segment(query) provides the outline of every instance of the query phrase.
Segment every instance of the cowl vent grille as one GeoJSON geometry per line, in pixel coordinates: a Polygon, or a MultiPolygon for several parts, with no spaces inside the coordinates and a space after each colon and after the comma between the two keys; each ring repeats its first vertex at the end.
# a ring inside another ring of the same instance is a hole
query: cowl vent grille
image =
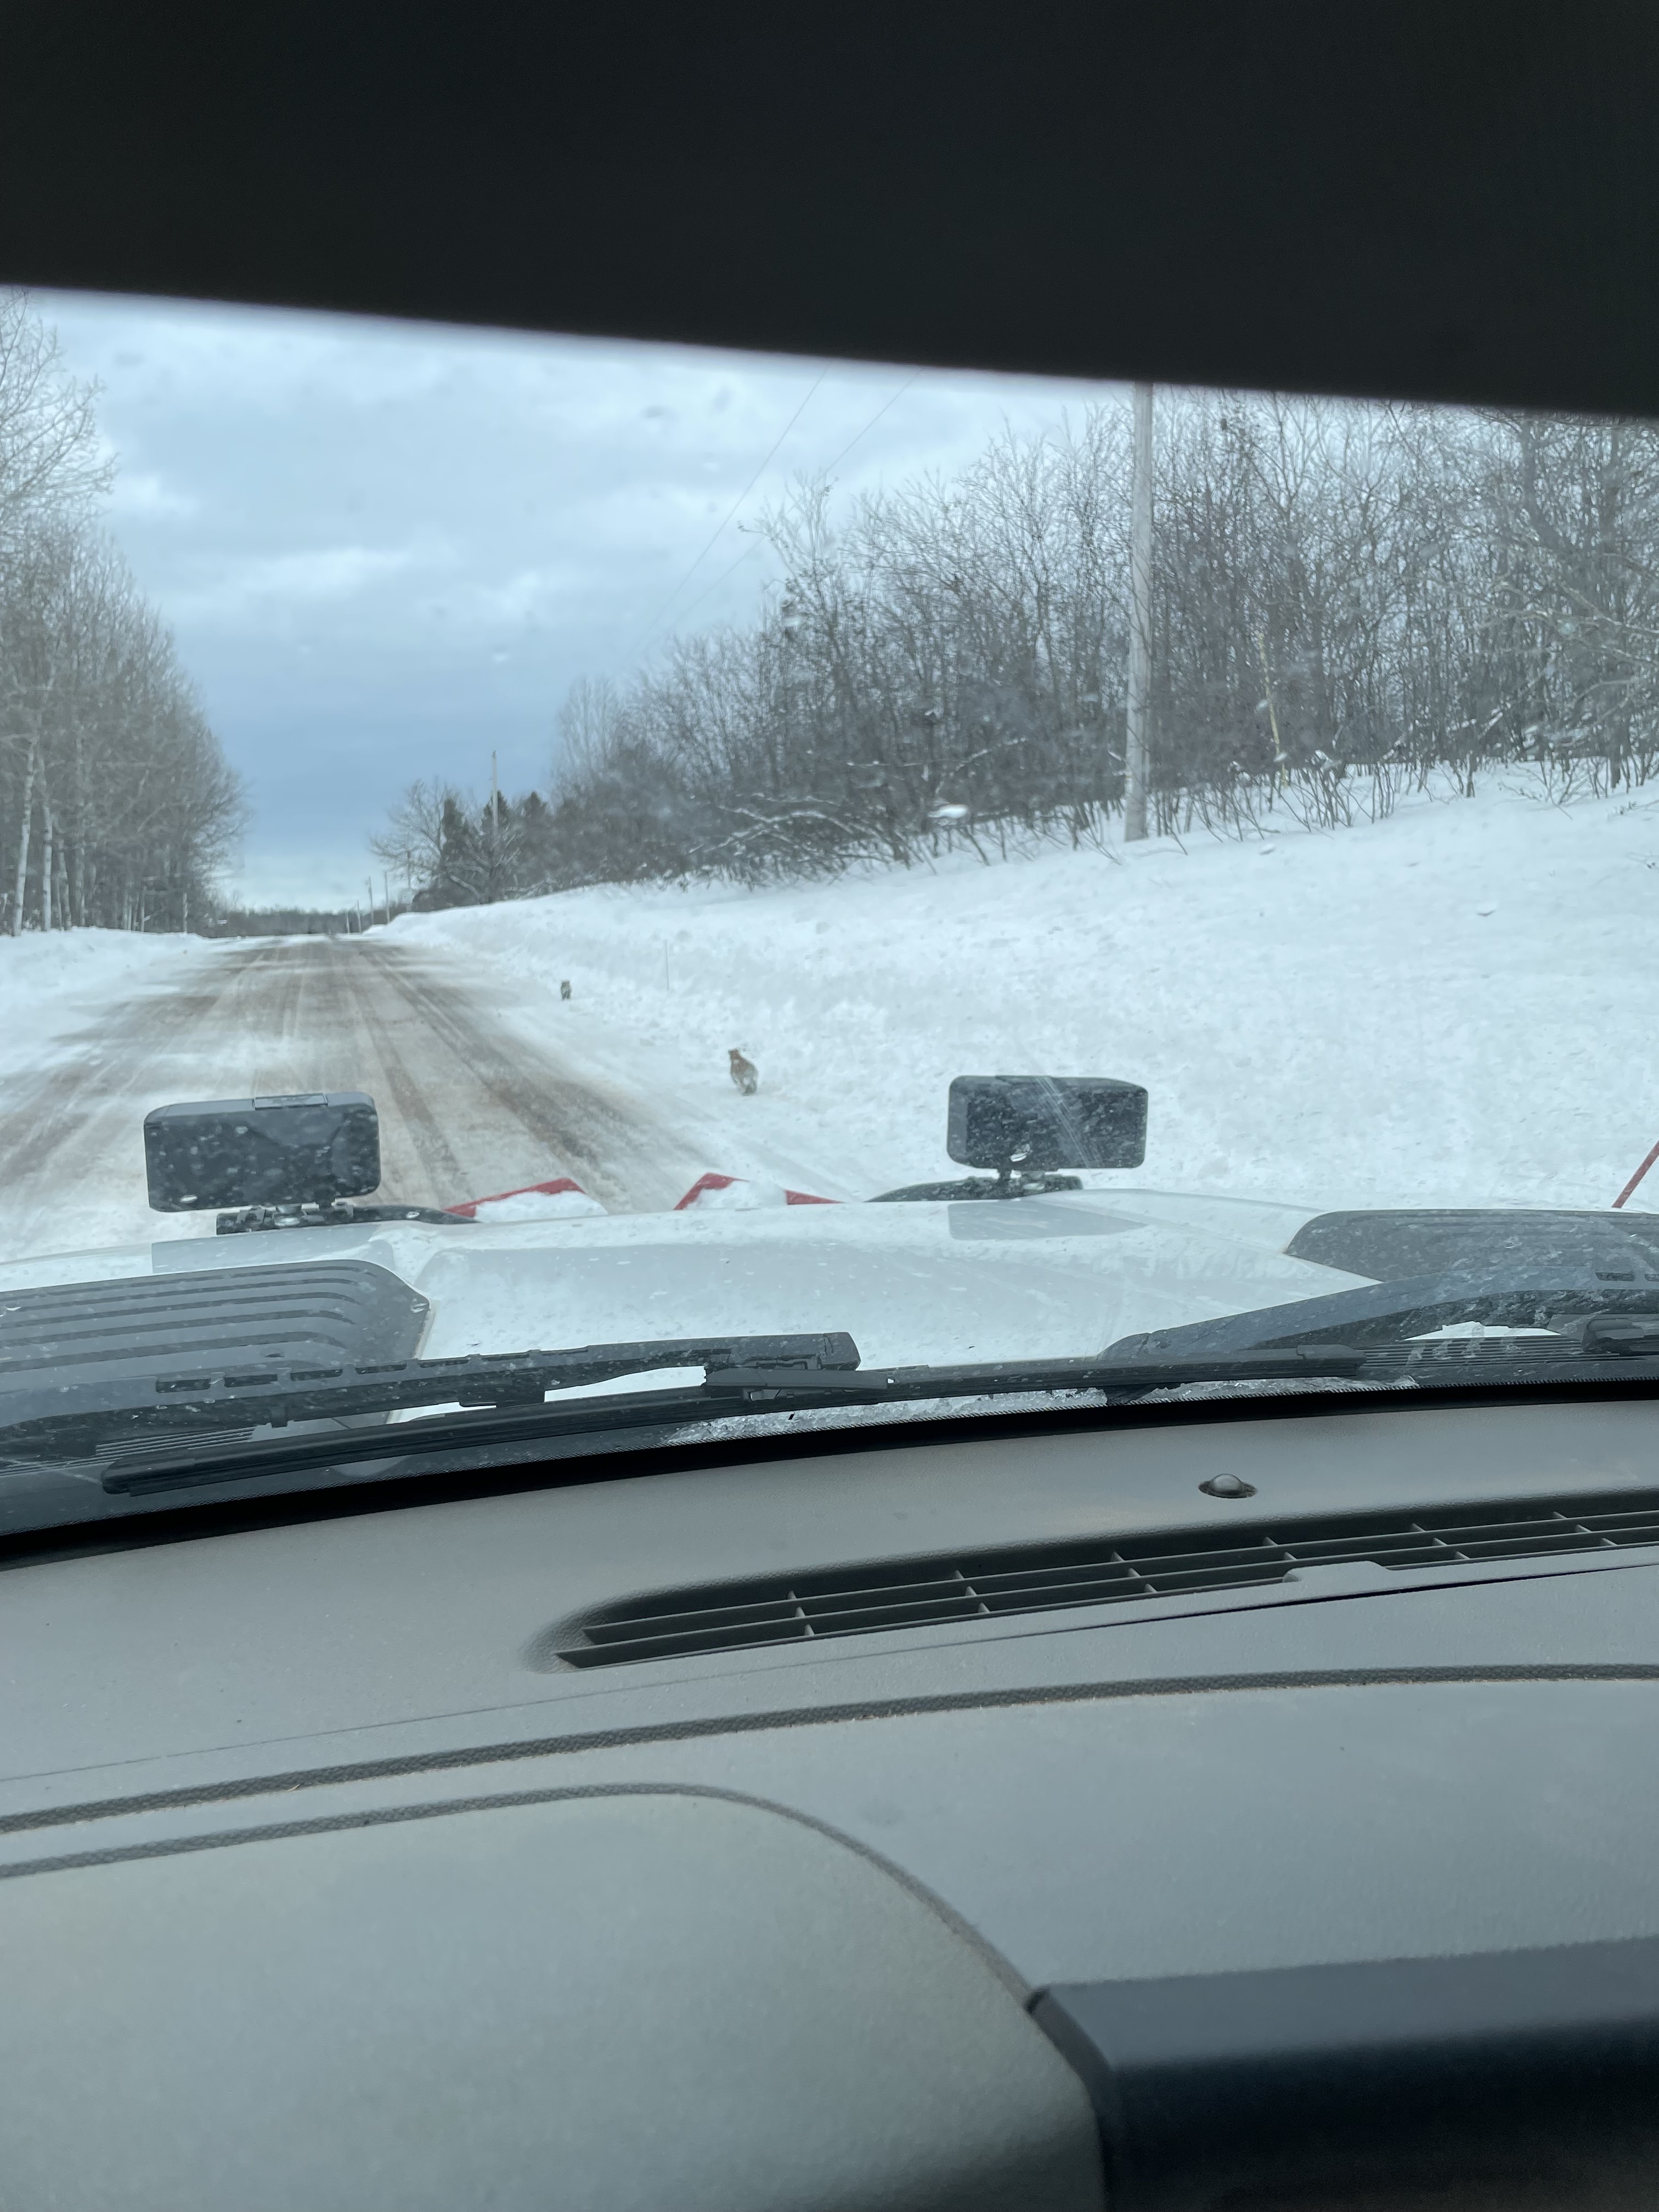
{"type": "Polygon", "coordinates": [[[1355,1516],[1052,1546],[1018,1547],[946,1559],[875,1565],[670,1591],[605,1607],[572,1620],[552,1639],[557,1656],[569,1665],[599,1666],[1077,1607],[1179,1596],[1285,1583],[1298,1569],[1350,1562],[1410,1571],[1659,1543],[1659,1491],[1586,1499],[1537,1500],[1429,1513],[1355,1516]]]}

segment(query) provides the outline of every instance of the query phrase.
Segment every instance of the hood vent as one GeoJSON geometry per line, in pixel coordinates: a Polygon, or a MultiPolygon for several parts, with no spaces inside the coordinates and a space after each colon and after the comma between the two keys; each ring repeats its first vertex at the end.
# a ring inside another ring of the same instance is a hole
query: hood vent
{"type": "Polygon", "coordinates": [[[228,1367],[332,1366],[409,1360],[417,1349],[429,1310],[428,1300],[381,1266],[340,1259],[112,1278],[100,1282],[22,1288],[0,1294],[0,1390],[38,1388],[42,1379],[67,1385],[128,1377],[222,1376],[228,1367]]]}
{"type": "Polygon", "coordinates": [[[1072,1607],[1284,1583],[1297,1568],[1352,1562],[1413,1571],[1659,1543],[1659,1491],[1409,1514],[1353,1516],[1054,1546],[1019,1547],[939,1559],[860,1566],[788,1577],[748,1580],[635,1598],[578,1616],[551,1639],[556,1656],[572,1666],[601,1666],[1072,1607]]]}
{"type": "Polygon", "coordinates": [[[1659,1277],[1659,1237],[1650,1217],[1564,1210],[1404,1209],[1327,1212],[1306,1221],[1285,1249],[1287,1256],[1378,1281],[1396,1281],[1469,1269],[1489,1274],[1502,1269],[1583,1270],[1612,1283],[1649,1283],[1659,1277]]]}

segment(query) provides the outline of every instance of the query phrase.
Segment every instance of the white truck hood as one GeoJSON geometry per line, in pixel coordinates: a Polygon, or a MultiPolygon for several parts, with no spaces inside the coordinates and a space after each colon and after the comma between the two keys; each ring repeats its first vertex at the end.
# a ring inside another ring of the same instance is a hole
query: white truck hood
{"type": "Polygon", "coordinates": [[[421,1354],[435,1357],[712,1334],[848,1331],[868,1364],[1088,1356],[1125,1335],[1358,1288],[1369,1279],[1285,1256],[1285,1247],[1317,1210],[1308,1206],[1132,1189],[1085,1190],[1006,1200],[798,1206],[450,1226],[397,1224],[216,1237],[210,1233],[96,1253],[68,1254],[0,1268],[0,1291],[28,1285],[353,1257],[386,1267],[431,1302],[421,1354]]]}

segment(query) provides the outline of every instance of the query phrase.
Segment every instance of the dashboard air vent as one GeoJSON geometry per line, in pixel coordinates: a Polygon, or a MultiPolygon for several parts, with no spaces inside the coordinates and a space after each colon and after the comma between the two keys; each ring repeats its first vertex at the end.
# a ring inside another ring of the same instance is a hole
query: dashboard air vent
{"type": "Polygon", "coordinates": [[[1169,1597],[1283,1583],[1298,1568],[1346,1562],[1413,1571],[1659,1543],[1659,1491],[1589,1498],[1530,1500],[1414,1514],[1354,1516],[1001,1550],[953,1558],[878,1565],[675,1590],[609,1605],[576,1618],[552,1639],[555,1654],[568,1665],[602,1666],[1066,1607],[1169,1597]]]}

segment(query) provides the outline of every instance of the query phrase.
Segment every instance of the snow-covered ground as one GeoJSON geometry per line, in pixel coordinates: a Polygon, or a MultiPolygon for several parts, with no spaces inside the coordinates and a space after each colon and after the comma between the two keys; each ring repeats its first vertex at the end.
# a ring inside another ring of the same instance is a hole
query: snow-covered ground
{"type": "Polygon", "coordinates": [[[84,1044],[86,1032],[118,1008],[128,1007],[147,994],[176,988],[214,949],[206,940],[191,936],[87,929],[0,937],[0,1078],[49,1068],[70,1048],[68,1039],[84,1044]]]}
{"type": "MultiPolygon", "coordinates": [[[[1129,1182],[1345,1203],[1609,1204],[1659,1132],[1659,793],[1559,806],[1496,784],[1474,799],[1416,799],[1379,824],[1334,832],[1040,854],[988,868],[973,860],[779,890],[605,890],[398,921],[393,936],[453,948],[477,975],[511,988],[525,1030],[648,1098],[660,1121],[691,1136],[709,1166],[847,1197],[944,1171],[945,1087],[957,1073],[1102,1073],[1138,1080],[1152,1092],[1148,1159],[1129,1182]],[[733,1044],[759,1065],[759,1095],[741,1098],[727,1079],[733,1044]]],[[[1634,1202],[1659,1207],[1659,1170],[1634,1202]]]]}

